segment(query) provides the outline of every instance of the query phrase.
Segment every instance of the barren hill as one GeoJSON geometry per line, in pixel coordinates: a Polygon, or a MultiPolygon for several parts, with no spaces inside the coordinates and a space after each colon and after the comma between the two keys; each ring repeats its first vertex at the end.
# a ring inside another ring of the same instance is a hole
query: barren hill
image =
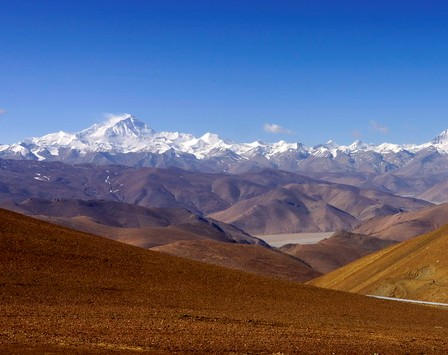
{"type": "Polygon", "coordinates": [[[5,353],[65,353],[156,352],[271,353],[310,353],[314,352],[369,353],[446,353],[448,349],[448,315],[436,309],[367,298],[362,296],[337,292],[204,264],[146,250],[78,232],[10,212],[0,210],[0,325],[1,333],[0,352],[5,353]]]}
{"type": "Polygon", "coordinates": [[[337,269],[347,264],[364,256],[394,244],[396,242],[376,238],[368,236],[351,233],[344,231],[338,231],[329,238],[323,240],[315,244],[289,244],[280,248],[281,251],[294,256],[305,261],[309,264],[316,270],[324,274],[337,269]]]}
{"type": "Polygon", "coordinates": [[[411,238],[434,230],[448,223],[448,204],[442,204],[411,212],[406,212],[380,218],[374,218],[366,221],[357,226],[353,231],[356,233],[371,235],[383,239],[402,241],[407,240],[411,238]]]}
{"type": "Polygon", "coordinates": [[[343,228],[349,228],[357,223],[355,217],[324,202],[310,197],[300,192],[295,192],[285,188],[277,188],[259,196],[246,200],[242,201],[223,211],[211,214],[210,217],[236,226],[251,233],[260,235],[263,234],[284,233],[303,232],[319,232],[330,231],[343,228]]]}
{"type": "Polygon", "coordinates": [[[7,206],[11,203],[20,203],[32,197],[50,200],[72,199],[118,201],[145,207],[186,209],[199,216],[209,216],[227,223],[233,223],[247,232],[263,234],[323,231],[333,231],[339,229],[350,229],[365,219],[392,214],[402,211],[411,211],[432,205],[425,201],[395,196],[386,192],[321,181],[301,175],[278,170],[267,169],[236,175],[220,173],[205,173],[178,169],[132,168],[115,165],[111,166],[85,165],[70,165],[58,163],[0,160],[0,205],[7,206]]]}
{"type": "Polygon", "coordinates": [[[417,196],[419,198],[435,203],[446,203],[448,200],[448,183],[446,178],[444,177],[442,181],[441,182],[437,182],[433,184],[425,191],[417,196]]]}
{"type": "Polygon", "coordinates": [[[242,270],[259,274],[285,278],[296,281],[302,282],[314,279],[322,274],[316,271],[309,265],[303,261],[297,258],[277,250],[254,245],[245,245],[224,243],[205,240],[200,241],[181,241],[170,244],[152,248],[152,250],[190,259],[222,266],[234,269],[242,270]]]}
{"type": "Polygon", "coordinates": [[[148,208],[119,202],[92,200],[71,200],[61,199],[52,201],[35,198],[31,198],[25,201],[8,206],[14,210],[29,215],[36,216],[75,229],[146,248],[172,243],[181,240],[215,240],[229,243],[258,244],[268,246],[265,242],[248,234],[233,226],[222,222],[199,216],[184,209],[176,208],[148,208]]]}
{"type": "Polygon", "coordinates": [[[424,208],[430,204],[414,199],[409,199],[370,189],[361,189],[351,186],[314,181],[301,183],[288,183],[278,187],[271,188],[265,192],[233,204],[227,209],[208,215],[215,219],[232,224],[250,233],[255,234],[291,233],[298,232],[322,232],[354,228],[360,221],[377,216],[383,216],[397,213],[403,211],[418,209],[417,204],[424,208]]]}
{"type": "Polygon", "coordinates": [[[395,245],[365,257],[312,281],[311,284],[323,287],[352,292],[377,295],[448,303],[448,260],[445,255],[448,248],[448,225],[437,230],[413,239],[395,245]]]}

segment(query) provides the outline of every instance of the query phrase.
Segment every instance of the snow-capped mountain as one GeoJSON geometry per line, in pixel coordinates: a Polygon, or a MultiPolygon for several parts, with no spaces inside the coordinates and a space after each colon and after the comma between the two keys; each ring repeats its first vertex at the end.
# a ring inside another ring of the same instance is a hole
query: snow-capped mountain
{"type": "Polygon", "coordinates": [[[432,144],[442,146],[446,149],[448,150],[448,128],[433,139],[432,144]]]}
{"type": "Polygon", "coordinates": [[[259,141],[248,143],[236,143],[224,140],[214,133],[207,133],[198,138],[188,133],[168,132],[157,133],[143,122],[128,114],[117,116],[111,116],[104,122],[90,127],[77,133],[56,132],[11,145],[0,145],[0,157],[4,158],[55,161],[62,161],[70,163],[81,163],[90,162],[102,164],[119,164],[135,166],[153,166],[164,167],[173,166],[210,171],[225,171],[238,170],[238,166],[279,168],[292,171],[344,171],[385,172],[405,167],[423,157],[431,154],[431,159],[442,158],[448,161],[448,130],[441,133],[431,142],[420,145],[401,145],[386,143],[378,145],[366,144],[358,140],[347,146],[339,145],[332,141],[313,147],[308,147],[300,143],[290,143],[283,141],[270,144],[259,141]]]}

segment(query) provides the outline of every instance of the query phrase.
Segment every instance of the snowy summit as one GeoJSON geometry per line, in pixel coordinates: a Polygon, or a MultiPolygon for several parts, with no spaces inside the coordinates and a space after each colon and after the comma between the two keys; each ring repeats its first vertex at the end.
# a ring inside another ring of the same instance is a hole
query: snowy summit
{"type": "Polygon", "coordinates": [[[410,157],[421,151],[430,149],[444,155],[448,155],[448,129],[441,133],[431,142],[420,145],[401,145],[386,143],[378,145],[366,144],[358,140],[348,146],[339,145],[332,141],[313,147],[308,147],[301,144],[282,141],[270,144],[259,141],[248,143],[236,143],[224,140],[214,133],[207,133],[198,138],[188,133],[170,132],[156,132],[140,120],[129,114],[110,115],[105,122],[93,125],[86,129],[76,133],[57,132],[36,138],[32,138],[17,144],[0,146],[0,157],[4,158],[74,162],[115,163],[137,165],[158,166],[168,159],[186,160],[190,163],[197,161],[214,159],[215,163],[254,161],[264,165],[268,161],[274,167],[299,166],[303,160],[312,157],[326,160],[347,157],[352,161],[358,156],[365,161],[367,153],[371,155],[369,159],[377,160],[376,166],[391,164],[396,164],[395,154],[403,153],[410,157]],[[133,159],[124,158],[133,153],[133,159]]]}

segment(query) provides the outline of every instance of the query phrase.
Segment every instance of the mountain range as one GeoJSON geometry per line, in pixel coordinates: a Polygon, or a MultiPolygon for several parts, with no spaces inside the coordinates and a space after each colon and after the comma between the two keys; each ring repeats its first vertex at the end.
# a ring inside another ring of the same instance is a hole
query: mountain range
{"type": "Polygon", "coordinates": [[[36,138],[31,138],[19,143],[10,145],[0,145],[0,156],[7,158],[85,163],[89,162],[114,163],[137,166],[154,166],[187,165],[192,167],[224,171],[229,170],[235,164],[249,163],[266,167],[275,167],[287,170],[302,170],[315,160],[321,161],[321,164],[313,163],[322,170],[333,170],[337,168],[350,171],[385,172],[408,166],[420,154],[436,153],[444,156],[448,155],[448,129],[437,136],[430,142],[423,144],[397,144],[385,143],[378,145],[364,143],[358,140],[349,146],[339,145],[332,141],[312,147],[306,146],[300,143],[289,143],[282,141],[270,144],[259,141],[248,143],[236,143],[221,139],[217,134],[207,133],[199,138],[187,133],[171,132],[157,133],[140,120],[129,114],[118,116],[112,116],[107,120],[76,133],[59,132],[49,134],[36,138]]]}
{"type": "Polygon", "coordinates": [[[38,218],[30,218],[0,208],[0,286],[4,292],[0,292],[0,352],[80,352],[108,351],[269,353],[330,352],[341,349],[348,353],[398,352],[415,353],[446,353],[446,317],[438,310],[313,287],[322,287],[364,294],[448,302],[447,262],[444,258],[448,237],[447,204],[433,205],[448,200],[448,130],[424,145],[367,145],[358,141],[347,147],[331,142],[311,148],[298,143],[231,143],[209,133],[199,138],[175,132],[157,133],[135,117],[123,114],[74,134],[61,132],[11,145],[0,146],[0,207],[38,218]],[[277,250],[253,235],[337,231],[330,237],[312,245],[288,244],[277,250]]]}
{"type": "MultiPolygon", "coordinates": [[[[45,200],[95,200],[116,201],[148,208],[185,209],[196,215],[232,224],[250,234],[294,233],[299,232],[325,232],[353,228],[361,222],[374,217],[381,217],[405,211],[414,211],[431,205],[431,203],[413,198],[397,196],[387,192],[318,180],[307,176],[275,169],[265,169],[255,173],[250,172],[242,174],[210,173],[183,170],[176,168],[135,168],[117,165],[71,164],[22,160],[0,160],[0,205],[10,209],[25,208],[25,214],[31,203],[22,204],[31,198],[45,200]]],[[[80,204],[59,203],[58,208],[72,209],[80,204]]],[[[47,206],[42,206],[41,211],[52,212],[47,206]]],[[[95,220],[99,217],[92,215],[95,220]]]]}
{"type": "Polygon", "coordinates": [[[332,141],[311,147],[298,143],[289,143],[282,141],[270,144],[259,141],[248,143],[236,143],[225,140],[212,133],[207,133],[198,138],[189,133],[169,132],[156,132],[140,120],[129,114],[118,116],[112,116],[104,122],[96,124],[77,133],[56,132],[40,137],[32,138],[10,145],[0,145],[0,158],[49,162],[56,161],[72,164],[90,163],[104,165],[116,164],[134,167],[176,167],[191,171],[239,173],[256,172],[267,168],[284,170],[307,175],[321,180],[388,192],[393,194],[416,197],[437,203],[448,202],[448,129],[442,132],[431,141],[423,144],[397,144],[385,143],[378,145],[364,143],[359,140],[348,146],[339,145],[332,141]]]}

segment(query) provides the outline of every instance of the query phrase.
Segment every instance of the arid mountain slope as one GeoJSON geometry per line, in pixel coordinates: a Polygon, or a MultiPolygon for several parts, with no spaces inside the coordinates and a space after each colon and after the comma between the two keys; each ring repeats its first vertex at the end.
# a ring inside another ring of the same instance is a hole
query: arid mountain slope
{"type": "Polygon", "coordinates": [[[396,243],[392,241],[383,240],[373,237],[351,233],[344,231],[337,231],[334,235],[315,244],[289,244],[280,248],[281,251],[294,256],[305,261],[309,264],[316,270],[324,274],[337,269],[364,256],[387,247],[396,243]]]}
{"type": "Polygon", "coordinates": [[[198,216],[184,209],[154,208],[149,208],[118,202],[91,200],[46,200],[31,198],[25,201],[8,206],[14,210],[25,214],[51,220],[51,222],[67,226],[71,228],[146,248],[172,243],[181,240],[213,240],[230,243],[255,244],[267,246],[265,242],[248,234],[233,226],[225,223],[198,216]]]}
{"type": "Polygon", "coordinates": [[[435,183],[431,187],[420,194],[416,197],[435,203],[447,203],[448,201],[448,182],[446,178],[446,176],[443,180],[443,181],[435,183]]]}
{"type": "Polygon", "coordinates": [[[300,192],[285,188],[277,188],[261,195],[247,200],[244,200],[223,211],[211,214],[210,217],[236,226],[251,233],[259,235],[264,234],[283,233],[306,232],[319,232],[330,231],[343,228],[349,228],[356,224],[356,218],[351,215],[328,204],[323,201],[312,198],[300,192]]]}
{"type": "Polygon", "coordinates": [[[322,232],[354,228],[360,221],[377,216],[383,216],[397,213],[403,210],[413,210],[416,205],[427,206],[428,204],[421,201],[396,196],[374,190],[360,189],[352,186],[327,183],[316,181],[312,183],[290,183],[269,190],[254,197],[237,202],[225,210],[210,214],[212,218],[234,225],[250,233],[255,234],[290,233],[299,232],[322,232]]]}
{"type": "Polygon", "coordinates": [[[187,260],[130,246],[103,238],[88,235],[0,209],[0,288],[0,323],[1,335],[0,352],[5,353],[81,353],[140,352],[261,353],[332,353],[446,353],[448,349],[448,318],[446,312],[430,308],[372,299],[357,295],[337,292],[251,274],[187,260]]]}
{"type": "Polygon", "coordinates": [[[438,165],[438,162],[434,162],[434,166],[440,167],[440,171],[436,170],[428,173],[426,166],[417,166],[417,169],[413,168],[404,172],[371,173],[365,172],[346,171],[340,172],[322,171],[310,172],[309,175],[321,180],[342,184],[352,185],[364,189],[372,189],[386,192],[402,196],[411,196],[434,203],[444,203],[448,202],[448,190],[447,186],[448,172],[443,166],[438,165]]]}
{"type": "Polygon", "coordinates": [[[245,245],[224,243],[204,240],[202,241],[181,241],[170,244],[152,248],[152,250],[161,252],[207,263],[223,266],[229,268],[241,270],[258,274],[286,278],[290,280],[302,282],[312,280],[322,274],[312,269],[311,266],[299,259],[277,250],[254,245],[245,245]]]}
{"type": "Polygon", "coordinates": [[[365,257],[341,268],[312,281],[311,284],[323,287],[364,294],[368,294],[448,303],[448,260],[445,255],[448,248],[448,225],[437,230],[390,247],[365,257]]]}
{"type": "Polygon", "coordinates": [[[0,205],[7,206],[11,203],[20,203],[31,197],[50,200],[59,199],[73,199],[119,201],[146,207],[169,208],[182,208],[202,216],[210,215],[224,222],[232,222],[249,233],[271,233],[329,231],[340,229],[349,229],[367,218],[382,216],[403,211],[411,211],[431,205],[425,201],[395,196],[388,193],[374,190],[364,190],[356,187],[326,182],[296,174],[278,170],[266,170],[238,175],[202,173],[173,168],[169,169],[142,168],[136,169],[121,166],[69,165],[58,163],[0,160],[0,205]],[[269,225],[256,225],[261,218],[266,218],[269,225]],[[245,212],[244,221],[240,221],[241,212],[245,212]]]}
{"type": "Polygon", "coordinates": [[[411,212],[397,214],[380,218],[374,218],[366,221],[354,228],[353,232],[363,234],[374,236],[378,238],[399,241],[404,241],[425,233],[435,230],[448,223],[448,204],[442,204],[411,212]]]}

